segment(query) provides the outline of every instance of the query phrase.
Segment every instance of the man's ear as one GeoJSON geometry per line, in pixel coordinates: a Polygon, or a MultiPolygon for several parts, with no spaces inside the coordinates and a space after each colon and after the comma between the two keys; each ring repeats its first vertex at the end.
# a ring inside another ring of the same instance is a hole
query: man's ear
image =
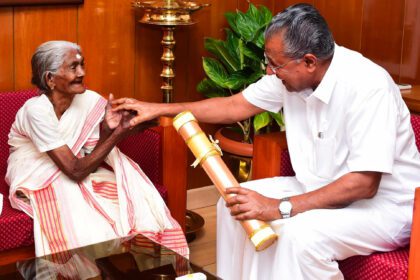
{"type": "Polygon", "coordinates": [[[312,72],[315,71],[317,64],[317,57],[314,55],[310,53],[306,54],[305,54],[303,58],[303,62],[308,71],[312,72]]]}

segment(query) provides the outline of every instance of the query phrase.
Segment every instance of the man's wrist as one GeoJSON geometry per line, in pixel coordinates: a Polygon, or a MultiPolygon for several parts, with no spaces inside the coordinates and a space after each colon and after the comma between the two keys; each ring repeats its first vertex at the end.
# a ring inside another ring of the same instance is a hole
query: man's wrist
{"type": "Polygon", "coordinates": [[[279,211],[281,215],[282,219],[290,218],[292,214],[293,205],[292,204],[289,198],[290,197],[285,197],[281,199],[279,205],[279,211]]]}

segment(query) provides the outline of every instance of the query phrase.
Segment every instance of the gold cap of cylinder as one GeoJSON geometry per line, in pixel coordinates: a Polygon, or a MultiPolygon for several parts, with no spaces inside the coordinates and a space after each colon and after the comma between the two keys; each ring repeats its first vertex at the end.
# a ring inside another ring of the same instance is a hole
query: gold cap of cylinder
{"type": "Polygon", "coordinates": [[[257,251],[261,251],[265,249],[275,242],[276,241],[278,237],[270,226],[266,226],[261,228],[257,230],[249,237],[252,243],[255,247],[257,251]]]}
{"type": "Polygon", "coordinates": [[[177,132],[178,132],[181,127],[186,123],[192,121],[196,121],[196,119],[190,111],[185,111],[180,113],[176,116],[175,117],[173,121],[173,125],[175,128],[177,132]]]}

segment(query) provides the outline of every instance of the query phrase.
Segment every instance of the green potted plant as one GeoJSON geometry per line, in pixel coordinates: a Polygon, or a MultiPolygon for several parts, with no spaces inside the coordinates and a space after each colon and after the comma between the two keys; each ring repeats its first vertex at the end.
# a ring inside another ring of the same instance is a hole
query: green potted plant
{"type": "MultiPolygon", "coordinates": [[[[255,82],[265,74],[266,65],[264,55],[264,32],[272,17],[271,11],[266,7],[262,5],[257,8],[251,2],[248,9],[245,13],[239,11],[226,13],[225,16],[229,24],[229,28],[226,28],[226,40],[221,40],[210,38],[205,38],[205,49],[213,55],[213,57],[203,57],[203,66],[206,76],[197,86],[197,90],[202,93],[207,97],[219,97],[233,95],[243,90],[250,84],[255,82]]],[[[240,131],[242,135],[242,142],[252,144],[252,134],[258,134],[271,129],[272,125],[276,123],[280,128],[284,126],[283,119],[281,113],[262,112],[254,117],[238,123],[235,129],[240,131]]]]}

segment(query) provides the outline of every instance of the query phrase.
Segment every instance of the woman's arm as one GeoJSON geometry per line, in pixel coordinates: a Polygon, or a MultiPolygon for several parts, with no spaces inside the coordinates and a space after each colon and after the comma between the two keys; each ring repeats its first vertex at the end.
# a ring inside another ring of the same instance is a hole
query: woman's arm
{"type": "Polygon", "coordinates": [[[94,150],[88,155],[82,158],[77,158],[73,153],[70,148],[66,145],[60,147],[50,151],[47,151],[47,153],[54,162],[60,169],[60,170],[70,178],[75,181],[81,181],[91,173],[98,168],[108,154],[117,143],[124,138],[114,133],[113,133],[102,141],[98,142],[94,150]]]}
{"type": "Polygon", "coordinates": [[[53,150],[46,152],[65,175],[76,181],[81,181],[91,173],[96,170],[116,144],[123,139],[129,134],[136,129],[130,129],[129,122],[133,116],[126,112],[112,112],[110,102],[113,100],[112,95],[110,95],[110,99],[106,109],[105,118],[101,125],[100,137],[96,146],[90,154],[82,158],[76,157],[68,146],[64,145],[53,150]]]}

